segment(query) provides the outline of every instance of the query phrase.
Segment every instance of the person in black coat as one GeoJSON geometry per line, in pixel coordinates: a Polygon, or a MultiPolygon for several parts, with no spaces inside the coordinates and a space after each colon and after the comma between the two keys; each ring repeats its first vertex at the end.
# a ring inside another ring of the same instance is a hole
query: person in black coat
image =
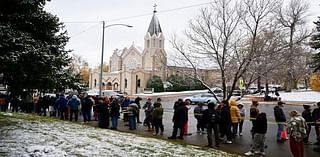
{"type": "Polygon", "coordinates": [[[314,109],[312,113],[313,120],[315,123],[315,128],[317,139],[317,143],[316,141],[315,145],[320,145],[320,102],[317,102],[317,108],[314,109]]]}
{"type": "Polygon", "coordinates": [[[224,136],[227,136],[227,140],[226,143],[228,144],[232,144],[232,143],[231,139],[232,141],[231,128],[231,121],[230,108],[227,101],[225,100],[224,99],[221,103],[221,107],[222,105],[220,112],[221,119],[223,119],[223,121],[221,121],[219,127],[220,125],[220,138],[224,138],[224,136]]]}
{"type": "Polygon", "coordinates": [[[104,103],[103,98],[99,98],[98,103],[96,106],[96,112],[99,113],[98,116],[98,126],[101,128],[108,128],[109,122],[109,109],[107,105],[105,104],[104,103]]]}
{"type": "Polygon", "coordinates": [[[278,105],[274,107],[274,113],[275,119],[277,123],[278,127],[277,134],[277,142],[282,143],[284,142],[282,141],[286,139],[282,139],[281,134],[282,130],[283,131],[286,120],[286,117],[282,109],[284,102],[280,101],[276,104],[278,105]]]}
{"type": "Polygon", "coordinates": [[[116,130],[118,125],[118,120],[120,117],[120,105],[117,99],[113,99],[112,103],[111,101],[110,110],[110,114],[112,125],[111,129],[114,130],[116,130]]]}
{"type": "Polygon", "coordinates": [[[264,149],[265,147],[265,136],[267,132],[267,122],[266,113],[262,112],[263,113],[259,113],[256,119],[253,123],[252,131],[254,135],[253,142],[252,146],[251,144],[251,149],[249,152],[245,153],[246,156],[250,156],[255,154],[256,153],[257,153],[263,156],[265,155],[264,149]]]}
{"type": "Polygon", "coordinates": [[[178,137],[179,139],[183,139],[184,132],[184,128],[183,127],[185,122],[187,122],[188,118],[188,110],[185,106],[183,102],[178,104],[177,103],[176,109],[175,107],[174,114],[172,120],[174,124],[173,129],[172,136],[168,137],[168,139],[176,139],[178,128],[180,131],[180,135],[178,137]]]}
{"type": "Polygon", "coordinates": [[[220,116],[216,110],[215,111],[216,102],[209,102],[208,105],[208,109],[207,109],[203,111],[203,115],[202,119],[204,124],[206,125],[207,131],[208,147],[212,147],[213,141],[212,133],[214,133],[215,139],[215,146],[218,147],[219,147],[219,139],[218,124],[220,120],[220,116]]]}
{"type": "Polygon", "coordinates": [[[302,116],[305,120],[307,122],[308,130],[307,128],[307,132],[306,136],[307,135],[304,139],[304,143],[306,144],[310,144],[311,142],[309,140],[309,136],[310,134],[313,121],[311,110],[310,108],[312,107],[309,105],[303,105],[304,111],[302,112],[302,116]]]}
{"type": "Polygon", "coordinates": [[[137,105],[138,106],[138,110],[136,111],[138,111],[136,115],[136,119],[138,124],[139,124],[143,123],[140,121],[140,113],[141,105],[140,101],[143,99],[139,97],[136,97],[134,101],[137,105]]]}
{"type": "Polygon", "coordinates": [[[91,110],[94,104],[94,100],[90,97],[92,96],[86,96],[83,102],[81,110],[82,110],[83,118],[84,123],[90,122],[91,120],[91,110]]]}

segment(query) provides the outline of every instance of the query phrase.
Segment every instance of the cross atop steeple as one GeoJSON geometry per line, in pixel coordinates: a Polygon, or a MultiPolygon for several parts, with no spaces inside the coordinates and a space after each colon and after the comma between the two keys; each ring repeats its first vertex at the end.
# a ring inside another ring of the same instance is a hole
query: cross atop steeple
{"type": "Polygon", "coordinates": [[[154,12],[158,12],[156,10],[157,4],[154,4],[153,8],[154,6],[154,12]]]}

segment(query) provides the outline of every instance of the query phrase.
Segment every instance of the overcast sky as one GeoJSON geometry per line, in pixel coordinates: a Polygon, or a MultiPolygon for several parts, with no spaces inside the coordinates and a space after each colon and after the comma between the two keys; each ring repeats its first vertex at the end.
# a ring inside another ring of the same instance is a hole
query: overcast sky
{"type": "MultiPolygon", "coordinates": [[[[72,49],[74,53],[80,55],[88,62],[90,67],[93,67],[99,65],[101,60],[102,30],[102,21],[106,21],[106,25],[115,24],[128,24],[133,26],[132,28],[117,26],[110,27],[105,29],[105,42],[104,61],[108,62],[110,57],[115,49],[122,49],[125,47],[129,47],[133,44],[143,47],[144,40],[153,12],[155,2],[157,5],[157,15],[163,32],[166,38],[166,46],[167,53],[170,53],[170,45],[167,41],[173,33],[180,33],[188,27],[188,21],[199,13],[199,9],[206,6],[212,0],[53,0],[45,5],[45,10],[59,17],[60,21],[64,22],[70,39],[66,49],[72,49]]],[[[309,21],[309,27],[313,26],[311,23],[316,20],[316,16],[320,16],[320,11],[319,0],[305,0],[310,2],[309,21]]]]}

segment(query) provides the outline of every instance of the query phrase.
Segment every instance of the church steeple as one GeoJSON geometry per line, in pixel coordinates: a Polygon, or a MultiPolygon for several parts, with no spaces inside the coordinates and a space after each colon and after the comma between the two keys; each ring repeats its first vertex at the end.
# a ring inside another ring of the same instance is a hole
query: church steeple
{"type": "Polygon", "coordinates": [[[151,35],[149,36],[153,36],[154,34],[158,36],[161,32],[162,34],[162,32],[161,28],[160,23],[156,15],[157,11],[156,10],[157,5],[155,3],[154,7],[153,16],[151,21],[149,25],[148,31],[147,32],[151,35]]]}

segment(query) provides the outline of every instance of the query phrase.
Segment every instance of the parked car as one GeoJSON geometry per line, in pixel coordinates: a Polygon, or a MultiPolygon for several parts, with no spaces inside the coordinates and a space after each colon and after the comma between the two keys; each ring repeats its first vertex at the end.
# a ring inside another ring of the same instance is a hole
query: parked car
{"type": "Polygon", "coordinates": [[[248,93],[250,94],[254,94],[258,93],[258,88],[256,87],[249,87],[247,90],[248,93]]]}
{"type": "Polygon", "coordinates": [[[239,100],[242,98],[242,91],[240,90],[233,90],[232,94],[231,99],[234,99],[238,101],[239,100]]]}
{"type": "Polygon", "coordinates": [[[123,94],[118,93],[112,90],[103,90],[101,93],[102,97],[110,97],[108,98],[113,97],[119,100],[122,100],[124,96],[123,95],[123,94]]]}
{"type": "MultiPolygon", "coordinates": [[[[197,94],[192,96],[186,97],[182,100],[186,101],[184,100],[188,100],[192,103],[191,104],[203,103],[207,103],[211,101],[217,102],[217,101],[211,93],[200,93],[202,94],[197,94]]],[[[218,97],[218,99],[223,99],[220,97],[218,97]]]]}
{"type": "MultiPolygon", "coordinates": [[[[219,87],[213,87],[215,88],[211,88],[211,91],[218,97],[223,97],[223,90],[219,87]]],[[[209,91],[208,89],[208,93],[212,93],[209,91]]]]}

